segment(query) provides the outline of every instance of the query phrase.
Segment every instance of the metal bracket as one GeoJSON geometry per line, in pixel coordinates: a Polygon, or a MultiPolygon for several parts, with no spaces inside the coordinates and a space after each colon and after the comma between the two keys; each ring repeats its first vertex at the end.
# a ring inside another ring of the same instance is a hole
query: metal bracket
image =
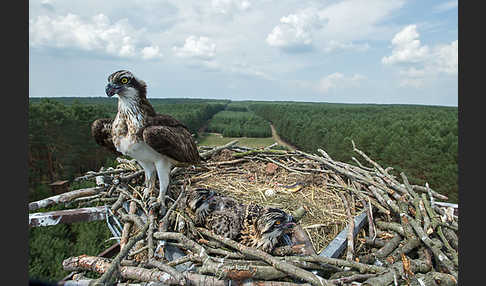
{"type": "Polygon", "coordinates": [[[120,242],[122,230],[123,228],[121,224],[114,214],[113,213],[110,208],[108,208],[105,204],[106,214],[106,222],[109,229],[117,241],[120,242]]]}

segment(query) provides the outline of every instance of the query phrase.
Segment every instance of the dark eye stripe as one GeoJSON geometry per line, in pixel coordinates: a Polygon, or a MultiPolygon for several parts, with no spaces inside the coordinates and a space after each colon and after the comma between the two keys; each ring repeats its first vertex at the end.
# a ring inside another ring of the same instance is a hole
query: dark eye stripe
{"type": "Polygon", "coordinates": [[[118,80],[124,77],[128,77],[126,78],[129,79],[129,82],[132,76],[130,72],[131,71],[124,70],[120,70],[113,73],[108,77],[108,81],[111,82],[118,80]]]}

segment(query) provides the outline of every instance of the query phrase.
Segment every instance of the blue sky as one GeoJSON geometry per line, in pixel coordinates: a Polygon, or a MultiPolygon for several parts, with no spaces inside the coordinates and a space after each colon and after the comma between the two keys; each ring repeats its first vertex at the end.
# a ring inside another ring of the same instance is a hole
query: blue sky
{"type": "Polygon", "coordinates": [[[148,98],[210,98],[240,100],[282,100],[347,103],[385,103],[440,105],[458,106],[458,32],[457,1],[351,0],[338,1],[308,0],[216,0],[200,1],[170,0],[102,1],[94,0],[78,1],[43,0],[29,2],[29,97],[86,96],[104,96],[104,88],[108,74],[120,69],[127,69],[148,83],[148,98]]]}

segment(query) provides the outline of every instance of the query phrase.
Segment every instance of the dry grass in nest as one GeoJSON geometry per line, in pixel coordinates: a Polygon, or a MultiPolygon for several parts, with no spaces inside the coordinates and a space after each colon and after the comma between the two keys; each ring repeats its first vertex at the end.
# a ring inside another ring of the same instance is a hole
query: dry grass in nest
{"type": "MultiPolygon", "coordinates": [[[[234,151],[224,150],[206,162],[206,169],[202,168],[189,177],[192,187],[209,188],[234,198],[243,203],[250,203],[275,207],[291,213],[302,206],[308,211],[299,223],[307,233],[316,252],[320,253],[336,236],[347,224],[346,210],[335,188],[325,184],[332,180],[328,174],[315,172],[307,174],[289,171],[279,165],[273,173],[266,170],[268,164],[273,164],[255,157],[246,160],[235,164],[213,165],[217,162],[235,160],[231,156],[234,151]],[[284,187],[293,185],[299,182],[304,186],[298,190],[284,187]],[[269,189],[273,190],[274,194],[269,194],[269,189]]],[[[290,160],[287,154],[283,160],[275,158],[273,159],[284,165],[286,161],[289,165],[304,159],[290,160]]],[[[309,166],[315,163],[309,160],[309,166]]]]}

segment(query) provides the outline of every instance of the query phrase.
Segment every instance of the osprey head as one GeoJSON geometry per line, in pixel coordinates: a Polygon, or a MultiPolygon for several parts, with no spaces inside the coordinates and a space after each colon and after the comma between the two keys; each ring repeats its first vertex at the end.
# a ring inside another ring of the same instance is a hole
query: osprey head
{"type": "Polygon", "coordinates": [[[259,233],[260,237],[259,241],[256,243],[256,247],[262,249],[267,252],[271,251],[275,245],[279,242],[279,238],[283,240],[287,243],[286,238],[286,231],[296,225],[295,221],[292,215],[290,215],[279,209],[273,208],[267,208],[263,215],[262,215],[257,219],[256,224],[257,232],[259,233]]]}
{"type": "Polygon", "coordinates": [[[211,200],[217,196],[217,193],[211,190],[202,188],[198,188],[189,194],[186,203],[189,208],[195,215],[195,222],[197,225],[201,225],[204,223],[206,216],[214,209],[211,206],[211,200]]]}
{"type": "Polygon", "coordinates": [[[208,189],[202,188],[196,188],[190,195],[187,203],[191,210],[195,211],[198,209],[202,207],[207,207],[209,202],[216,194],[214,191],[208,189]]]}
{"type": "Polygon", "coordinates": [[[143,81],[136,78],[130,71],[125,70],[121,70],[113,73],[108,77],[108,83],[105,88],[106,95],[110,97],[117,93],[120,96],[128,96],[134,94],[140,97],[145,97],[146,91],[146,83],[143,81]]]}

